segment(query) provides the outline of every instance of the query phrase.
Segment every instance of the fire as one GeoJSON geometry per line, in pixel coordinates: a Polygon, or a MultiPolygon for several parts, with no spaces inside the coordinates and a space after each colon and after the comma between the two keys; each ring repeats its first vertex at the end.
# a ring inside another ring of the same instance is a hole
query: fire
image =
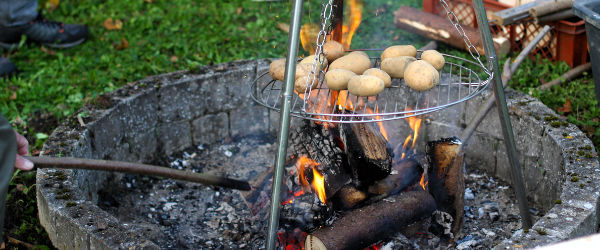
{"type": "Polygon", "coordinates": [[[311,55],[315,53],[315,49],[316,41],[318,34],[320,30],[320,25],[319,25],[315,23],[306,23],[301,27],[300,32],[300,38],[303,49],[311,54],[311,55]]]}
{"type": "MultiPolygon", "coordinates": [[[[415,145],[418,138],[419,132],[422,122],[423,119],[418,117],[419,116],[413,116],[406,118],[407,122],[408,122],[409,126],[413,132],[413,134],[408,136],[405,141],[402,148],[402,154],[401,159],[404,159],[405,155],[406,152],[415,148],[415,145]],[[410,141],[412,140],[411,146],[408,150],[408,142],[410,141]]],[[[412,116],[412,113],[407,114],[412,116]]],[[[412,110],[409,108],[407,108],[407,110],[412,110]]]]}
{"type": "MultiPolygon", "coordinates": [[[[381,133],[388,142],[389,140],[388,135],[386,130],[383,124],[383,121],[378,121],[377,124],[379,127],[381,133]]],[[[366,113],[370,114],[374,114],[373,110],[372,109],[367,107],[366,109],[366,113]]],[[[377,116],[376,114],[375,119],[378,120],[382,119],[378,114],[377,116]]],[[[379,113],[378,107],[376,107],[376,109],[375,113],[379,113]]]]}
{"type": "Polygon", "coordinates": [[[313,181],[312,185],[322,203],[325,204],[326,200],[325,186],[324,183],[324,176],[319,173],[314,167],[313,170],[313,181]]]}
{"type": "MultiPolygon", "coordinates": [[[[322,203],[326,202],[325,184],[324,177],[316,168],[321,164],[305,156],[300,156],[296,163],[296,167],[298,172],[299,183],[303,186],[310,189],[311,186],[319,198],[322,203]],[[305,175],[305,169],[311,168],[313,173],[312,184],[309,184],[305,175]]],[[[299,191],[294,194],[294,196],[298,196],[304,194],[304,191],[299,191]]],[[[291,201],[287,203],[285,204],[291,203],[291,201]]]]}
{"type": "Polygon", "coordinates": [[[349,21],[348,26],[344,25],[342,31],[344,35],[342,40],[342,44],[347,51],[350,47],[353,36],[355,33],[361,22],[362,17],[363,1],[361,0],[348,0],[349,14],[349,21]]]}
{"type": "Polygon", "coordinates": [[[403,144],[402,151],[401,159],[405,159],[404,158],[406,155],[405,150],[408,144],[412,138],[412,135],[409,135],[405,140],[403,144]]]}
{"type": "Polygon", "coordinates": [[[422,174],[421,178],[419,184],[420,182],[420,186],[424,189],[422,190],[427,190],[426,187],[428,184],[428,180],[425,180],[425,174],[422,174]]]}

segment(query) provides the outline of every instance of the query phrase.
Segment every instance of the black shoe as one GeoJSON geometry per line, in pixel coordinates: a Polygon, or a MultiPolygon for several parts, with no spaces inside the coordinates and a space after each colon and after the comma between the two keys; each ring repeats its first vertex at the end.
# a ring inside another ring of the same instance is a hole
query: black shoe
{"type": "Polygon", "coordinates": [[[15,65],[8,59],[4,57],[0,56],[0,78],[4,78],[9,76],[14,75],[17,73],[17,69],[15,65]]]}
{"type": "Polygon", "coordinates": [[[69,48],[80,44],[84,42],[88,35],[88,30],[86,26],[77,24],[66,24],[58,22],[46,20],[40,13],[37,18],[27,24],[15,27],[0,27],[0,47],[7,49],[13,49],[17,47],[20,41],[22,35],[26,35],[28,40],[53,48],[69,48]]]}

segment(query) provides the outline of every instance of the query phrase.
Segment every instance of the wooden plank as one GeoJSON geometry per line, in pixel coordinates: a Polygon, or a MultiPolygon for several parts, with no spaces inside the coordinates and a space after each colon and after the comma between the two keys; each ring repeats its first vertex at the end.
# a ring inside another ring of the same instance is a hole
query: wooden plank
{"type": "Polygon", "coordinates": [[[539,0],[534,2],[530,2],[522,5],[500,11],[490,14],[490,19],[494,21],[494,23],[501,25],[509,25],[523,20],[530,17],[529,10],[534,7],[540,4],[553,1],[554,0],[539,0]]]}

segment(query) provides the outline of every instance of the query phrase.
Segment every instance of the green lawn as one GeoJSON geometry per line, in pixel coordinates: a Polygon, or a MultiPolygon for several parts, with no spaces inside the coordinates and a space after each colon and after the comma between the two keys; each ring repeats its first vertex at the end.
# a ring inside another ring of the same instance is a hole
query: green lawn
{"type": "MultiPolygon", "coordinates": [[[[287,33],[278,28],[278,23],[289,23],[290,17],[291,1],[262,1],[240,0],[219,1],[201,0],[197,1],[183,0],[162,1],[158,0],[140,0],[134,1],[62,0],[57,9],[45,13],[48,19],[89,25],[91,36],[89,41],[80,46],[65,50],[54,50],[27,43],[23,38],[23,45],[17,50],[3,53],[21,69],[20,76],[6,80],[0,80],[0,96],[0,112],[10,120],[16,128],[28,137],[34,149],[39,149],[53,128],[87,102],[102,94],[116,89],[126,84],[152,75],[237,60],[285,56],[287,33]],[[103,24],[109,18],[123,22],[120,29],[109,30],[103,24]]],[[[528,60],[521,66],[510,87],[533,94],[554,109],[563,106],[568,97],[572,105],[572,111],[565,114],[569,121],[575,123],[590,135],[598,149],[600,143],[600,131],[595,130],[600,124],[600,110],[596,108],[591,74],[544,92],[529,91],[539,85],[539,78],[548,81],[569,70],[564,63],[539,62],[528,60]]],[[[412,43],[418,47],[427,43],[427,39],[398,30],[392,25],[392,12],[402,5],[420,8],[420,0],[399,1],[373,0],[366,2],[363,15],[363,22],[357,32],[351,48],[370,48],[385,47],[395,43],[412,43]]],[[[16,176],[11,189],[11,207],[7,213],[20,220],[7,220],[7,231],[10,236],[35,245],[49,245],[36,218],[34,183],[34,173],[21,173],[16,176]]],[[[312,0],[305,3],[305,20],[319,22],[320,1],[312,0]]]]}

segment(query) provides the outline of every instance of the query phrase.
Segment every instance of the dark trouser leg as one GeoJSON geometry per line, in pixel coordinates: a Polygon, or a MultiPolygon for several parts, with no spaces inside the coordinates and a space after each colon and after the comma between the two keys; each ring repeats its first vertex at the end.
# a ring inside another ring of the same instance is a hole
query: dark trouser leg
{"type": "Polygon", "coordinates": [[[5,204],[7,196],[8,187],[13,174],[14,164],[17,146],[14,132],[12,128],[6,119],[0,114],[0,239],[2,239],[4,226],[5,208],[5,204]]]}
{"type": "Polygon", "coordinates": [[[37,9],[37,0],[0,0],[0,26],[7,27],[12,27],[26,24],[36,18],[38,14],[37,9]]]}

